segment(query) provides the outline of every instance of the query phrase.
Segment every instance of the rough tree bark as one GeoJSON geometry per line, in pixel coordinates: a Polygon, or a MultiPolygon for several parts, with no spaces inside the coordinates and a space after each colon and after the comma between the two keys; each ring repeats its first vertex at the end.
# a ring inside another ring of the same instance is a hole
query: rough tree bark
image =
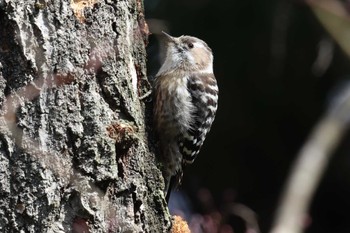
{"type": "Polygon", "coordinates": [[[150,90],[145,71],[145,46],[147,39],[147,28],[143,16],[143,5],[141,0],[27,0],[0,0],[0,179],[0,232],[166,232],[170,225],[170,217],[162,192],[163,183],[148,135],[148,123],[145,98],[150,90]]]}

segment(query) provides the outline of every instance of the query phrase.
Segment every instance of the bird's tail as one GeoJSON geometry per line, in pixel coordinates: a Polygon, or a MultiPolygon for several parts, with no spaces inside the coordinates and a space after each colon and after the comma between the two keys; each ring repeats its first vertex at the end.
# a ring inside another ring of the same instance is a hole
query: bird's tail
{"type": "Polygon", "coordinates": [[[183,174],[182,171],[180,173],[179,171],[176,175],[172,176],[168,176],[168,179],[164,178],[165,182],[165,188],[164,192],[166,199],[167,203],[169,203],[170,196],[172,191],[176,189],[180,184],[182,179],[183,174]]]}

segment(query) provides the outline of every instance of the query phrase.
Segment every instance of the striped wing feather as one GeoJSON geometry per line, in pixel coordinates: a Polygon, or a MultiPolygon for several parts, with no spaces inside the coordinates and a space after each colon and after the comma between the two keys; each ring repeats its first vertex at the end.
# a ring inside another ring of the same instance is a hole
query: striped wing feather
{"type": "Polygon", "coordinates": [[[187,131],[186,133],[179,138],[179,145],[180,151],[183,156],[183,163],[187,164],[192,163],[195,159],[201,148],[205,139],[206,135],[209,131],[212,123],[215,117],[217,106],[218,94],[218,90],[216,80],[212,73],[199,73],[189,77],[187,87],[191,94],[192,101],[194,108],[193,118],[191,123],[191,127],[187,131]]]}

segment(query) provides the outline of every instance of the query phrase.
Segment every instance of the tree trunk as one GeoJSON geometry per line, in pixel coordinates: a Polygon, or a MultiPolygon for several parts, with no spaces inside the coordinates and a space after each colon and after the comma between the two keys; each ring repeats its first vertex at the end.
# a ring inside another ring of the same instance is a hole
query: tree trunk
{"type": "Polygon", "coordinates": [[[158,168],[148,130],[147,97],[151,89],[146,77],[145,64],[145,48],[148,32],[143,15],[143,5],[141,0],[71,0],[52,1],[46,0],[0,0],[0,181],[0,232],[166,232],[170,226],[170,217],[162,192],[164,185],[158,168]]]}

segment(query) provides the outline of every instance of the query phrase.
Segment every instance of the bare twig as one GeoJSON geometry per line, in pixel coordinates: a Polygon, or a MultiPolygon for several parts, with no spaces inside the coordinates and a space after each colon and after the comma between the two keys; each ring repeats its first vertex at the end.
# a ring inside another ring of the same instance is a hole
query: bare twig
{"type": "Polygon", "coordinates": [[[258,233],[262,232],[260,231],[256,213],[253,210],[246,206],[242,204],[238,203],[234,203],[228,206],[228,208],[230,213],[240,217],[245,223],[246,227],[246,232],[251,233],[258,233]]]}
{"type": "Polygon", "coordinates": [[[317,125],[309,138],[301,150],[294,165],[280,204],[276,217],[274,226],[271,232],[276,233],[298,233],[302,232],[303,227],[309,206],[314,193],[330,158],[348,127],[350,112],[350,86],[347,86],[345,90],[335,99],[327,112],[317,125]]]}
{"type": "Polygon", "coordinates": [[[350,45],[349,41],[350,27],[350,16],[346,9],[344,4],[337,0],[307,0],[307,2],[310,6],[315,15],[324,27],[330,34],[343,50],[350,57],[350,45]]]}
{"type": "MultiPolygon", "coordinates": [[[[348,127],[350,112],[350,87],[348,86],[338,96],[332,103],[327,113],[321,119],[311,134],[309,138],[301,150],[293,167],[279,206],[276,215],[275,223],[272,228],[272,233],[298,233],[302,232],[305,225],[308,209],[312,198],[332,154],[348,127]]],[[[308,2],[315,14],[326,29],[345,52],[350,56],[350,44],[348,38],[350,31],[350,18],[340,1],[328,0],[309,0],[308,2]]]]}

